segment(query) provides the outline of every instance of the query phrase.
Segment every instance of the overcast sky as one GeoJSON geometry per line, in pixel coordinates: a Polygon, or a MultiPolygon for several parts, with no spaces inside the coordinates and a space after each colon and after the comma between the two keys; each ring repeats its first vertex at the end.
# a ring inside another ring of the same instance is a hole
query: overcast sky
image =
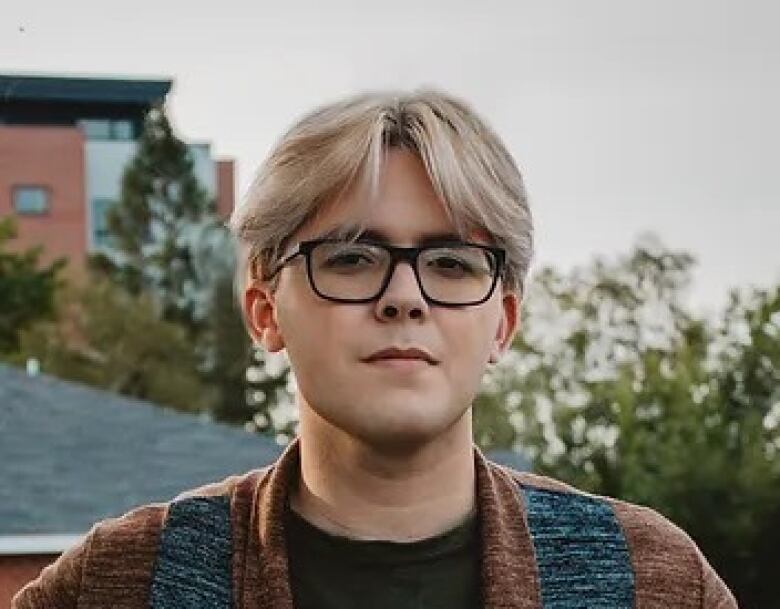
{"type": "Polygon", "coordinates": [[[645,0],[553,0],[369,2],[340,0],[295,2],[129,2],[5,0],[0,4],[0,72],[21,72],[172,77],[175,81],[169,109],[182,137],[210,141],[216,154],[237,159],[239,196],[270,147],[297,116],[318,104],[359,90],[434,85],[468,100],[502,135],[525,175],[537,227],[537,266],[548,262],[565,269],[593,258],[627,252],[640,233],[654,231],[667,246],[691,251],[698,259],[692,304],[710,309],[723,303],[729,286],[770,285],[780,279],[780,4],[771,0],[645,0]]]}

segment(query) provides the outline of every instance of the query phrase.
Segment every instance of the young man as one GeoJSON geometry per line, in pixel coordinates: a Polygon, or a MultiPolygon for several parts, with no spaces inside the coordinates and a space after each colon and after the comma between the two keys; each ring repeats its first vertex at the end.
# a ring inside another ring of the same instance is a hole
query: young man
{"type": "Polygon", "coordinates": [[[270,352],[287,351],[297,381],[300,433],[275,465],[188,493],[169,504],[147,506],[95,526],[82,544],[70,551],[16,597],[16,609],[51,607],[209,607],[253,609],[445,608],[734,608],[735,600],[686,534],[651,510],[579,492],[557,481],[505,469],[488,461],[472,444],[472,403],[487,365],[506,352],[517,330],[522,289],[531,254],[531,221],[520,173],[502,143],[468,107],[443,94],[429,91],[405,95],[367,95],[331,104],[302,119],[280,140],[231,222],[242,248],[239,292],[247,325],[254,340],[270,352]]]}

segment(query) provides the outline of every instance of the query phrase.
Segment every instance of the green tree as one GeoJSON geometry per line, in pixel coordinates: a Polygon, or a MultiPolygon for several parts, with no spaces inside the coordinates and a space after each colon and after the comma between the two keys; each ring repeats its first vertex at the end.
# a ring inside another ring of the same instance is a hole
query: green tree
{"type": "Polygon", "coordinates": [[[285,444],[297,434],[298,413],[295,404],[296,382],[285,353],[268,354],[262,347],[255,347],[252,352],[252,358],[246,374],[249,385],[247,391],[247,401],[252,411],[252,417],[245,428],[274,436],[279,444],[285,444]]]}
{"type": "Polygon", "coordinates": [[[489,375],[482,398],[496,413],[476,429],[477,439],[509,442],[532,458],[535,469],[585,489],[655,507],[691,534],[747,607],[769,607],[780,590],[772,575],[778,563],[767,550],[767,539],[778,540],[774,529],[780,513],[780,466],[777,428],[780,423],[780,398],[778,391],[780,312],[777,290],[735,297],[719,325],[695,317],[683,306],[685,290],[691,279],[692,257],[648,241],[615,263],[598,262],[565,275],[548,268],[539,273],[529,289],[522,332],[508,357],[489,375]]]}
{"type": "Polygon", "coordinates": [[[8,251],[8,245],[16,236],[16,227],[12,218],[0,219],[0,354],[11,354],[19,349],[19,333],[38,319],[51,317],[54,313],[54,301],[59,282],[59,273],[66,263],[63,259],[42,268],[39,262],[42,248],[36,248],[21,252],[8,251]]]}
{"type": "Polygon", "coordinates": [[[215,216],[215,203],[197,180],[191,155],[185,143],[177,138],[162,107],[154,107],[146,116],[137,152],[123,174],[119,199],[109,210],[107,219],[112,248],[92,259],[93,268],[101,270],[132,294],[149,293],[160,310],[162,318],[195,328],[203,317],[206,287],[198,284],[198,273],[193,264],[193,249],[203,228],[213,223],[215,216]]]}
{"type": "Polygon", "coordinates": [[[250,341],[234,299],[232,287],[233,281],[232,273],[229,268],[225,268],[213,280],[208,302],[209,313],[205,321],[200,344],[202,377],[216,390],[216,399],[212,407],[212,413],[216,419],[233,424],[244,424],[253,414],[247,403],[246,388],[247,390],[246,370],[250,363],[250,341]]]}
{"type": "Polygon", "coordinates": [[[715,341],[717,393],[722,405],[717,414],[721,422],[716,440],[725,455],[723,469],[711,473],[719,492],[710,494],[709,499],[720,504],[701,507],[714,512],[735,515],[734,523],[722,518],[712,526],[700,521],[691,523],[691,532],[711,545],[714,559],[723,565],[726,577],[733,582],[742,605],[746,607],[775,607],[780,593],[780,583],[775,576],[780,570],[777,548],[780,544],[780,401],[780,285],[770,289],[733,292],[715,341]]]}
{"type": "Polygon", "coordinates": [[[268,433],[290,433],[290,424],[274,426],[281,419],[277,413],[290,398],[286,388],[288,378],[286,366],[274,375],[257,349],[253,349],[234,293],[234,282],[236,263],[236,249],[233,237],[222,222],[215,218],[208,222],[204,222],[198,227],[190,252],[195,283],[203,288],[199,303],[203,311],[198,317],[200,321],[194,338],[198,355],[198,369],[202,379],[212,390],[211,414],[218,420],[233,424],[241,424],[251,429],[268,433]]]}
{"type": "Polygon", "coordinates": [[[21,333],[21,350],[16,359],[20,362],[32,357],[39,361],[44,372],[125,395],[147,400],[183,411],[203,412],[212,398],[208,387],[203,384],[196,371],[196,359],[187,332],[179,325],[159,319],[150,298],[145,295],[134,296],[103,280],[66,295],[61,305],[63,312],[57,321],[39,322],[21,333]]]}
{"type": "Polygon", "coordinates": [[[229,232],[216,215],[213,202],[197,181],[188,147],[176,137],[162,107],[151,109],[146,117],[137,152],[123,175],[120,197],[108,214],[108,225],[112,248],[92,259],[92,268],[109,277],[111,281],[133,295],[149,294],[161,319],[175,323],[187,329],[196,358],[193,369],[210,389],[210,412],[217,419],[236,424],[250,420],[254,412],[247,404],[247,384],[245,371],[250,362],[250,347],[240,314],[234,305],[231,286],[235,263],[235,247],[229,232]]]}

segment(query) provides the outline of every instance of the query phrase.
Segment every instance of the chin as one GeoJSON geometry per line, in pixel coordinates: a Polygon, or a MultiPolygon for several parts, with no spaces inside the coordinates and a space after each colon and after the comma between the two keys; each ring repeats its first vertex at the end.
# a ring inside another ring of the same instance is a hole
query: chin
{"type": "Polygon", "coordinates": [[[385,387],[380,390],[373,386],[354,382],[320,387],[302,387],[302,407],[316,416],[311,420],[310,430],[317,435],[325,434],[346,435],[374,450],[396,454],[413,452],[448,435],[465,416],[470,416],[469,403],[461,405],[469,397],[465,394],[454,396],[442,391],[442,387],[416,388],[385,387]],[[305,398],[309,388],[313,395],[319,396],[320,400],[309,400],[305,398]]]}
{"type": "Polygon", "coordinates": [[[421,405],[412,409],[408,402],[402,407],[393,408],[392,404],[378,404],[383,412],[375,412],[374,416],[359,421],[355,420],[345,423],[349,428],[343,429],[372,448],[385,453],[396,454],[413,452],[446,435],[464,415],[465,409],[456,412],[444,407],[432,410],[421,405]],[[390,410],[392,416],[388,416],[390,410]]]}

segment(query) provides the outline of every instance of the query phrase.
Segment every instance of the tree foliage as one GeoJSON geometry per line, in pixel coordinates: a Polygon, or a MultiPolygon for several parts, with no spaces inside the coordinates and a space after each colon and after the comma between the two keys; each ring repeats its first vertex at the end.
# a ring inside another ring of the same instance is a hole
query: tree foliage
{"type": "Polygon", "coordinates": [[[135,156],[123,174],[120,197],[109,213],[108,224],[112,247],[92,260],[92,269],[108,277],[115,285],[134,295],[146,294],[154,303],[159,319],[174,323],[187,330],[195,357],[192,370],[209,390],[208,410],[216,419],[235,424],[248,422],[256,410],[248,405],[246,371],[251,361],[250,343],[233,296],[232,284],[236,260],[233,239],[215,211],[214,203],[198,182],[189,149],[174,133],[162,106],[148,112],[135,156]]]}
{"type": "Polygon", "coordinates": [[[132,296],[105,280],[66,294],[60,305],[62,313],[56,321],[39,322],[22,333],[20,351],[15,357],[20,363],[32,357],[39,361],[43,370],[58,377],[72,380],[128,396],[135,397],[189,412],[203,412],[209,404],[209,388],[201,382],[196,369],[197,362],[187,331],[177,324],[160,320],[150,298],[145,295],[132,296]]]}
{"type": "Polygon", "coordinates": [[[200,280],[199,270],[194,265],[193,252],[203,232],[215,219],[215,203],[198,181],[194,171],[194,163],[186,144],[176,136],[162,107],[155,107],[147,113],[136,153],[123,175],[119,200],[109,210],[107,220],[111,241],[110,249],[92,259],[93,268],[101,269],[116,283],[132,294],[149,293],[160,310],[162,318],[195,327],[203,317],[206,287],[200,280]]]}
{"type": "Polygon", "coordinates": [[[297,432],[298,413],[295,404],[296,382],[286,355],[282,353],[269,354],[260,347],[254,347],[252,354],[252,361],[246,372],[249,385],[247,395],[248,403],[252,411],[252,419],[245,424],[248,429],[274,436],[279,444],[285,444],[294,437],[297,432]]]}
{"type": "Polygon", "coordinates": [[[39,262],[41,249],[35,248],[22,252],[9,251],[9,244],[16,236],[16,228],[12,218],[0,219],[0,354],[8,354],[19,350],[19,333],[38,319],[51,317],[54,313],[54,300],[59,281],[59,274],[65,263],[63,259],[42,268],[39,262]]]}
{"type": "Polygon", "coordinates": [[[685,253],[668,251],[656,242],[646,242],[613,265],[600,261],[566,275],[547,268],[539,273],[526,298],[524,328],[508,358],[489,375],[480,401],[493,409],[492,417],[477,417],[476,436],[486,448],[502,443],[513,445],[532,459],[536,470],[588,490],[655,507],[691,534],[746,606],[768,606],[780,589],[770,575],[778,569],[778,561],[767,550],[768,540],[779,541],[776,529],[780,506],[780,288],[732,295],[731,305],[718,322],[693,317],[682,304],[694,261],[685,253]]]}

